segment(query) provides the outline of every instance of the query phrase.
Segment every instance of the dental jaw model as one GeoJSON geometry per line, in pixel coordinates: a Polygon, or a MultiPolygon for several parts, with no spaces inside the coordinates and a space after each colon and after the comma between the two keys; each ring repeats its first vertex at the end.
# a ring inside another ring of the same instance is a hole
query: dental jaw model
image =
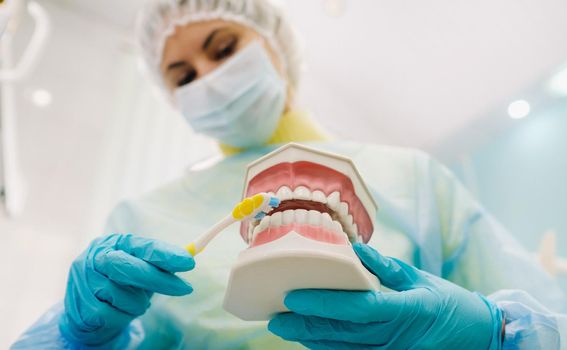
{"type": "Polygon", "coordinates": [[[284,146],[248,165],[243,197],[248,197],[261,192],[275,194],[281,201],[280,205],[260,220],[242,223],[240,233],[250,247],[241,253],[231,272],[223,306],[227,311],[244,320],[268,320],[276,313],[288,311],[283,304],[283,299],[289,291],[299,289],[375,290],[379,289],[379,281],[364,268],[350,245],[355,242],[368,242],[373,232],[377,207],[351,159],[292,143],[284,146]]]}

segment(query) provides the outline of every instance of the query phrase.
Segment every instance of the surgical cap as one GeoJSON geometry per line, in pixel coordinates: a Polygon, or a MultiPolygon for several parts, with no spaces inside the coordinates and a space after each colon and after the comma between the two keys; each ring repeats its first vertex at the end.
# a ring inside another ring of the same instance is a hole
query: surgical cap
{"type": "Polygon", "coordinates": [[[164,84],[160,71],[160,67],[166,41],[169,36],[173,35],[177,26],[182,26],[192,23],[217,19],[234,22],[251,28],[261,35],[276,53],[286,72],[290,84],[295,87],[298,83],[302,61],[298,36],[285,15],[282,7],[270,0],[150,0],[141,13],[138,19],[138,41],[146,63],[151,72],[160,84],[164,84]]]}

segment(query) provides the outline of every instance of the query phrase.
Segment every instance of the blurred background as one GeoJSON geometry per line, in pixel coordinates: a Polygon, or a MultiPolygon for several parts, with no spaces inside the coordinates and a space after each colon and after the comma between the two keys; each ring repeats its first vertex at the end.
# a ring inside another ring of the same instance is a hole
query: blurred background
{"type": "MultiPolygon", "coordinates": [[[[307,71],[299,94],[301,105],[338,138],[419,148],[426,150],[452,168],[471,191],[535,256],[542,252],[551,271],[554,253],[567,259],[567,107],[567,46],[565,41],[567,4],[564,0],[522,0],[478,1],[288,0],[283,2],[304,38],[307,71]]],[[[0,257],[0,348],[5,348],[47,308],[62,298],[69,264],[102,229],[107,214],[121,199],[134,197],[178,176],[190,165],[216,155],[215,145],[190,131],[185,122],[164,103],[143,74],[133,38],[136,12],[143,0],[41,0],[47,18],[31,16],[21,0],[17,17],[2,40],[0,63],[4,70],[15,67],[40,30],[48,29],[47,40],[29,74],[19,79],[4,79],[0,86],[0,180],[1,196],[0,235],[2,250],[0,257]]],[[[558,274],[563,286],[567,287],[567,276],[558,274]]]]}

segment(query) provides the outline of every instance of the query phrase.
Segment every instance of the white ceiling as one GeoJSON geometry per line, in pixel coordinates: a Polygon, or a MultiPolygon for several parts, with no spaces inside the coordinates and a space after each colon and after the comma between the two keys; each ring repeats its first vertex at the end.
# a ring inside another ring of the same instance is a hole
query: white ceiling
{"type": "MultiPolygon", "coordinates": [[[[456,134],[483,119],[488,129],[509,126],[503,122],[506,104],[567,60],[567,47],[565,43],[567,2],[563,0],[481,0],[477,1],[435,0],[428,1],[344,0],[345,10],[340,17],[331,17],[324,12],[324,0],[286,0],[290,15],[304,37],[308,68],[301,95],[304,103],[327,127],[340,136],[375,142],[399,144],[434,150],[456,134]],[[351,123],[353,117],[360,122],[351,123]]],[[[90,16],[98,17],[131,34],[136,11],[144,0],[54,0],[68,5],[90,16]]]]}

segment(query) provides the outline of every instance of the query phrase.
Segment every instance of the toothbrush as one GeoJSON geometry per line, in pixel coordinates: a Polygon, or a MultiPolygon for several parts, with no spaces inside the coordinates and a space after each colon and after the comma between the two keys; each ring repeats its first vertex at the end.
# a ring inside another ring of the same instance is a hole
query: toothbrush
{"type": "Polygon", "coordinates": [[[233,223],[252,219],[261,220],[269,212],[280,204],[280,200],[278,198],[267,193],[259,193],[251,197],[246,198],[236,205],[230,214],[222,220],[213,226],[205,233],[187,246],[186,249],[192,256],[195,256],[201,252],[209,243],[213,239],[221,232],[233,223]]]}

